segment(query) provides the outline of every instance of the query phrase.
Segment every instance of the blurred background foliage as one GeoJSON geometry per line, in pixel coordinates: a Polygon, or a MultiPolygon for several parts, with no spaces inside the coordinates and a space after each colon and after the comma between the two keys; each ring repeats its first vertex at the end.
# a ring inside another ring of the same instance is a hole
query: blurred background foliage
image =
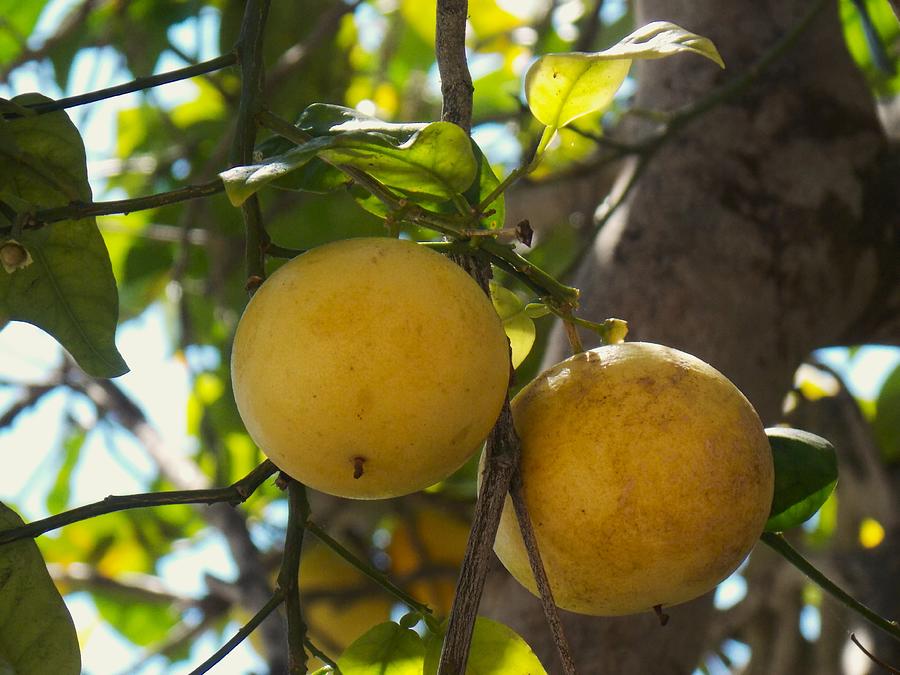
{"type": "MultiPolygon", "coordinates": [[[[43,458],[27,485],[4,497],[31,519],[79,505],[86,495],[186,487],[185,462],[210,485],[226,485],[242,477],[264,458],[244,431],[231,396],[228,369],[231,335],[246,299],[241,214],[221,196],[98,220],[108,247],[119,289],[121,320],[141,335],[125,353],[135,371],[155,365],[132,355],[151,354],[169,365],[146,385],[91,381],[49,346],[46,367],[21,370],[12,351],[2,354],[2,462],[15,462],[15,452],[40,452],[43,458]],[[143,391],[157,387],[155,400],[187,400],[183,417],[161,422],[143,391]],[[28,417],[55,430],[46,447],[30,448],[28,417]],[[118,463],[120,479],[110,485],[103,463],[118,463]],[[76,487],[91,479],[103,483],[91,492],[76,487]],[[100,441],[107,453],[86,450],[100,441]]],[[[227,546],[215,546],[204,508],[170,507],[116,513],[74,524],[38,541],[62,592],[93,608],[74,612],[94,622],[79,625],[87,672],[161,672],[197,661],[249,614],[228,589],[240,570],[212,558],[228,555],[227,546]],[[114,643],[124,663],[91,658],[114,643]],[[92,630],[102,646],[91,651],[92,630]]],[[[390,121],[428,121],[440,118],[440,94],[434,55],[434,4],[415,0],[314,0],[303,3],[274,0],[265,36],[267,106],[291,120],[313,101],[338,103],[390,121]]],[[[238,0],[0,0],[0,77],[5,97],[35,89],[57,98],[192,64],[232,50],[244,5],[238,0]]],[[[85,139],[95,200],[129,198],[208,181],[227,166],[239,89],[237,70],[225,69],[181,83],[70,111],[85,139]]],[[[630,3],[620,0],[471,0],[468,44],[474,83],[474,137],[502,176],[533,149],[539,132],[522,100],[522,76],[536,53],[599,50],[625,36],[634,26],[630,3]]],[[[474,461],[445,483],[407,498],[360,505],[316,496],[313,516],[334,535],[389,572],[440,613],[447,613],[466,538],[476,470],[474,461]]],[[[367,627],[397,612],[384,592],[340,568],[342,563],[323,547],[307,549],[301,569],[312,635],[332,657],[367,627]]],[[[274,244],[300,250],[334,239],[387,233],[381,221],[360,208],[348,192],[318,194],[268,190],[261,194],[265,222],[274,244]]],[[[892,98],[900,89],[897,24],[885,0],[840,1],[848,46],[878,98],[892,98]]],[[[248,530],[269,573],[275,575],[286,512],[283,494],[268,482],[244,504],[248,530]]],[[[859,402],[885,462],[900,462],[900,367],[859,402]]],[[[601,159],[608,148],[568,129],[551,148],[535,181],[555,180],[601,159]]],[[[586,240],[579,224],[566,221],[543,233],[527,256],[552,273],[565,274],[586,240]]],[[[817,370],[798,378],[795,406],[800,411],[833,400],[845,388],[817,370]]],[[[596,135],[614,126],[628,107],[632,83],[626,83],[611,110],[580,122],[580,129],[596,135]]],[[[538,342],[516,375],[519,386],[537,373],[551,318],[537,319],[538,342]]],[[[808,529],[809,542],[827,546],[838,512],[839,494],[808,529]]],[[[877,521],[859,527],[862,546],[878,544],[877,521]]],[[[264,669],[261,661],[249,652],[235,669],[264,669]]],[[[527,291],[502,274],[497,279],[528,301],[527,291]]],[[[845,373],[855,355],[845,354],[845,373]]]]}

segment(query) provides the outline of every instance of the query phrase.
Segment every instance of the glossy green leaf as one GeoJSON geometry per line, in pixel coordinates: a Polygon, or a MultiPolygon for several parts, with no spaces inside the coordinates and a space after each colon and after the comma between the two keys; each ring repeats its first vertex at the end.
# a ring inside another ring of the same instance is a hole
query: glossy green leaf
{"type": "MultiPolygon", "coordinates": [[[[501,623],[479,616],[476,620],[465,675],[508,675],[514,673],[518,675],[546,675],[546,671],[526,641],[510,628],[501,623]]],[[[424,670],[427,675],[436,673],[443,641],[439,636],[431,635],[426,644],[427,649],[424,670]]]]}
{"type": "Polygon", "coordinates": [[[609,49],[594,53],[579,52],[543,55],[529,68],[525,80],[525,91],[529,106],[535,118],[552,130],[561,128],[582,116],[606,108],[625,79],[633,59],[655,59],[682,52],[692,52],[706,57],[724,67],[721,57],[711,41],[668,22],[654,22],[637,30],[609,49]]]}
{"type": "MultiPolygon", "coordinates": [[[[94,218],[56,222],[38,229],[27,229],[17,234],[15,241],[27,250],[31,263],[12,271],[0,271],[0,314],[36,325],[56,338],[86,372],[98,377],[115,377],[128,371],[115,345],[115,333],[118,317],[118,296],[107,250],[94,218]]],[[[63,206],[72,201],[90,202],[92,198],[87,176],[84,146],[77,130],[63,111],[8,120],[6,128],[14,136],[17,150],[11,154],[0,148],[0,158],[7,166],[0,176],[0,200],[20,199],[41,207],[63,206]]],[[[24,95],[13,100],[20,104],[50,100],[38,95],[24,95]]]]}
{"type": "Polygon", "coordinates": [[[330,104],[314,103],[307,107],[297,120],[297,127],[312,136],[337,135],[353,132],[368,132],[377,133],[395,140],[400,144],[407,142],[417,133],[429,125],[425,123],[390,123],[362,113],[352,108],[330,104]]]}
{"type": "Polygon", "coordinates": [[[872,429],[883,456],[888,462],[895,462],[900,461],[900,365],[890,374],[882,386],[875,403],[875,415],[872,421],[872,429]]]}
{"type": "Polygon", "coordinates": [[[389,621],[375,626],[360,637],[347,648],[336,663],[343,675],[422,675],[425,655],[425,646],[420,636],[412,630],[389,621]]]}
{"type": "Polygon", "coordinates": [[[512,363],[514,368],[518,367],[528,355],[534,343],[536,334],[534,323],[527,313],[525,304],[515,293],[496,283],[491,282],[490,287],[491,297],[495,310],[502,320],[504,329],[510,342],[512,363]]]}
{"type": "Polygon", "coordinates": [[[316,156],[319,151],[333,142],[331,138],[324,137],[312,139],[301,146],[297,146],[281,154],[268,158],[258,164],[234,167],[218,174],[224,184],[226,193],[232,205],[239,206],[249,197],[267,184],[284,177],[305,165],[316,156]]]}
{"type": "Polygon", "coordinates": [[[775,485],[772,508],[764,530],[771,532],[780,532],[800,525],[812,516],[822,505],[833,491],[838,479],[837,460],[834,448],[827,440],[803,430],[779,427],[765,429],[772,449],[775,471],[775,485]]]}
{"type": "MultiPolygon", "coordinates": [[[[337,142],[331,147],[318,154],[331,162],[353,166],[364,171],[385,185],[412,193],[419,193],[448,198],[466,191],[475,179],[477,166],[468,135],[457,125],[447,122],[435,122],[428,125],[405,143],[397,147],[368,142],[337,142]]],[[[355,133],[335,139],[355,138],[355,133]]]]}
{"type": "Polygon", "coordinates": [[[236,167],[221,173],[229,198],[234,205],[239,205],[249,196],[268,183],[285,177],[291,172],[304,166],[315,156],[336,165],[347,165],[362,170],[383,184],[410,195],[424,195],[446,199],[462,194],[472,186],[479,168],[469,138],[457,125],[445,122],[434,122],[417,131],[403,143],[379,130],[361,128],[358,120],[328,128],[334,133],[317,137],[282,154],[274,156],[257,165],[236,167]]]}
{"type": "MultiPolygon", "coordinates": [[[[36,544],[29,538],[0,546],[0,672],[18,675],[42,675],[48,673],[59,675],[77,675],[81,669],[81,658],[74,624],[68,610],[50,576],[36,544]]],[[[0,504],[0,531],[24,525],[22,519],[7,506],[0,504]]]]}

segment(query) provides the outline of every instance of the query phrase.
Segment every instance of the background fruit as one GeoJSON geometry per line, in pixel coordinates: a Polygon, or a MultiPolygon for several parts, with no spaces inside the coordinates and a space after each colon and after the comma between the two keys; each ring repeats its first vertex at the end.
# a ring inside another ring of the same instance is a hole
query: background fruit
{"type": "Polygon", "coordinates": [[[391,573],[394,578],[401,580],[406,577],[416,577],[416,579],[403,584],[405,589],[417,599],[431,607],[438,616],[448,616],[452,605],[459,569],[464,556],[470,529],[469,523],[458,517],[437,509],[425,507],[400,522],[394,530],[386,550],[391,560],[391,573]]]}
{"type": "MultiPolygon", "coordinates": [[[[647,343],[629,343],[607,346],[574,356],[545,371],[518,394],[511,405],[523,446],[522,471],[527,503],[557,605],[584,614],[609,615],[632,613],[687,601],[711,589],[738,566],[760,535],[772,504],[773,472],[771,452],[761,423],[751,405],[729,380],[701,360],[672,348],[647,343]]],[[[514,577],[535,593],[534,582],[509,497],[494,546],[498,556],[514,577]]]]}
{"type": "Polygon", "coordinates": [[[330,243],[297,257],[273,274],[250,301],[237,329],[231,364],[235,398],[249,433],[271,459],[293,477],[321,491],[344,497],[379,498],[402,495],[426,487],[452,473],[477,449],[498,416],[508,383],[508,342],[490,300],[462,270],[442,256],[412,242],[385,238],[360,238],[330,243]]]}

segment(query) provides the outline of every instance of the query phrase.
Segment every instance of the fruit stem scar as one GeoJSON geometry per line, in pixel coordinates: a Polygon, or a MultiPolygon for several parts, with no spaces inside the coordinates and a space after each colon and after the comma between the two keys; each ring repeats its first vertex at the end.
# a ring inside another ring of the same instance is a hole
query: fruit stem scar
{"type": "Polygon", "coordinates": [[[356,456],[352,459],[354,467],[353,478],[358,479],[363,475],[364,471],[364,464],[366,460],[363,456],[356,456]]]}
{"type": "Polygon", "coordinates": [[[662,611],[662,605],[658,604],[654,605],[653,609],[658,619],[661,626],[665,626],[669,620],[670,616],[662,611]]]}

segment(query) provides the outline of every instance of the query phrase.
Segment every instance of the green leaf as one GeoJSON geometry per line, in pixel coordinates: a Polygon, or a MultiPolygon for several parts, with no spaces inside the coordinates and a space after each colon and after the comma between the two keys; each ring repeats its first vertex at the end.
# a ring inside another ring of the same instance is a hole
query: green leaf
{"type": "MultiPolygon", "coordinates": [[[[86,372],[97,377],[115,377],[129,370],[114,344],[118,315],[118,296],[108,253],[94,218],[57,222],[38,229],[24,229],[14,240],[28,252],[31,262],[12,271],[0,272],[0,314],[36,325],[56,338],[86,372]]],[[[92,198],[87,176],[84,146],[78,131],[63,111],[8,120],[7,129],[13,134],[18,151],[10,155],[7,148],[0,148],[0,158],[7,166],[0,176],[0,200],[19,199],[44,207],[64,206],[73,201],[90,202],[92,198]]],[[[14,98],[15,103],[24,104],[50,100],[42,96],[30,94],[14,98]]]]}
{"type": "MultiPolygon", "coordinates": [[[[479,616],[476,620],[465,675],[506,675],[514,673],[518,675],[546,675],[546,671],[530,647],[523,638],[510,628],[501,623],[479,616]]],[[[432,675],[436,673],[443,641],[442,637],[432,634],[426,644],[426,658],[423,672],[432,675]]]]}
{"type": "MultiPolygon", "coordinates": [[[[0,672],[21,675],[40,675],[48,672],[63,675],[77,675],[81,669],[81,658],[74,624],[68,610],[50,576],[36,544],[29,538],[0,546],[0,672]]],[[[7,506],[0,504],[0,531],[24,525],[22,519],[7,506]]]]}
{"type": "Polygon", "coordinates": [[[631,64],[630,59],[603,59],[600,54],[569,53],[565,54],[548,54],[541,57],[528,69],[525,81],[525,91],[528,104],[535,118],[541,123],[554,130],[565,126],[582,116],[605,108],[612,102],[614,95],[626,77],[631,64]]]}
{"type": "Polygon", "coordinates": [[[306,143],[269,158],[258,164],[234,167],[218,174],[224,184],[226,193],[233,206],[239,206],[248,198],[268,183],[279,179],[302,167],[315,157],[320,150],[333,142],[331,138],[324,137],[313,139],[306,143]]]}
{"type": "Polygon", "coordinates": [[[885,461],[892,462],[900,461],[900,366],[897,366],[885,381],[881,388],[875,404],[875,415],[872,421],[872,429],[885,461]]]}
{"type": "Polygon", "coordinates": [[[496,283],[490,282],[491,297],[495,310],[502,320],[504,329],[510,342],[513,368],[518,367],[528,355],[535,341],[535,327],[533,322],[526,312],[526,306],[515,293],[496,283]]]}
{"type": "Polygon", "coordinates": [[[45,3],[37,2],[23,2],[19,0],[0,0],[0,15],[2,23],[0,27],[0,63],[9,64],[22,50],[26,45],[26,38],[31,34],[45,3]]]}
{"type": "Polygon", "coordinates": [[[837,461],[834,448],[827,440],[803,430],[779,427],[765,429],[772,449],[775,472],[775,485],[772,509],[764,530],[770,532],[780,532],[800,525],[812,516],[822,505],[833,491],[838,479],[837,461]]]}
{"type": "Polygon", "coordinates": [[[383,184],[410,196],[423,195],[448,199],[464,193],[473,184],[478,168],[470,139],[460,127],[447,122],[434,122],[417,131],[404,142],[373,129],[360,129],[357,120],[329,128],[332,134],[317,137],[280,155],[276,155],[257,165],[233,168],[221,173],[230,200],[237,206],[267,183],[284,177],[303,166],[316,156],[336,165],[347,165],[362,170],[383,184]]]}
{"type": "Polygon", "coordinates": [[[392,622],[386,622],[373,627],[347,648],[336,663],[343,675],[422,675],[425,655],[425,646],[420,636],[415,632],[392,622]]]}
{"type": "Polygon", "coordinates": [[[475,178],[477,166],[468,135],[457,125],[447,122],[433,122],[411,137],[409,141],[397,147],[370,141],[366,131],[362,142],[356,142],[357,132],[335,137],[336,141],[331,148],[321,151],[319,155],[333,163],[353,166],[364,171],[383,184],[413,194],[417,193],[447,198],[466,192],[475,178]]]}
{"type": "Polygon", "coordinates": [[[707,38],[697,35],[669,22],[656,21],[639,28],[612,47],[600,53],[607,58],[652,59],[667,57],[677,53],[691,52],[707,58],[724,68],[725,64],[713,42],[707,38]]]}
{"type": "Polygon", "coordinates": [[[181,619],[180,613],[173,608],[170,603],[156,603],[139,600],[125,592],[94,590],[92,594],[98,612],[108,625],[130,642],[141,647],[146,647],[162,641],[181,619]]]}
{"type": "Polygon", "coordinates": [[[46,498],[47,509],[51,513],[59,513],[68,507],[71,493],[71,479],[72,473],[81,455],[81,449],[86,438],[86,433],[84,429],[77,427],[70,431],[68,436],[63,442],[63,461],[57,472],[55,481],[46,498]]]}
{"type": "Polygon", "coordinates": [[[550,310],[547,305],[541,302],[533,302],[535,303],[530,303],[525,306],[525,312],[528,317],[532,319],[536,319],[541,318],[550,314],[550,310]]]}
{"type": "Polygon", "coordinates": [[[577,52],[543,55],[528,70],[525,80],[525,90],[527,101],[535,118],[552,130],[561,128],[582,116],[607,108],[625,78],[633,59],[650,59],[666,57],[681,52],[692,52],[706,57],[724,67],[721,57],[711,41],[668,22],[654,22],[637,30],[609,49],[594,53],[577,52]]]}
{"type": "Polygon", "coordinates": [[[353,132],[373,132],[392,138],[400,144],[407,142],[417,133],[427,127],[428,123],[390,123],[362,113],[352,108],[330,104],[314,103],[307,107],[298,119],[297,126],[303,131],[313,136],[336,135],[353,132]]]}

